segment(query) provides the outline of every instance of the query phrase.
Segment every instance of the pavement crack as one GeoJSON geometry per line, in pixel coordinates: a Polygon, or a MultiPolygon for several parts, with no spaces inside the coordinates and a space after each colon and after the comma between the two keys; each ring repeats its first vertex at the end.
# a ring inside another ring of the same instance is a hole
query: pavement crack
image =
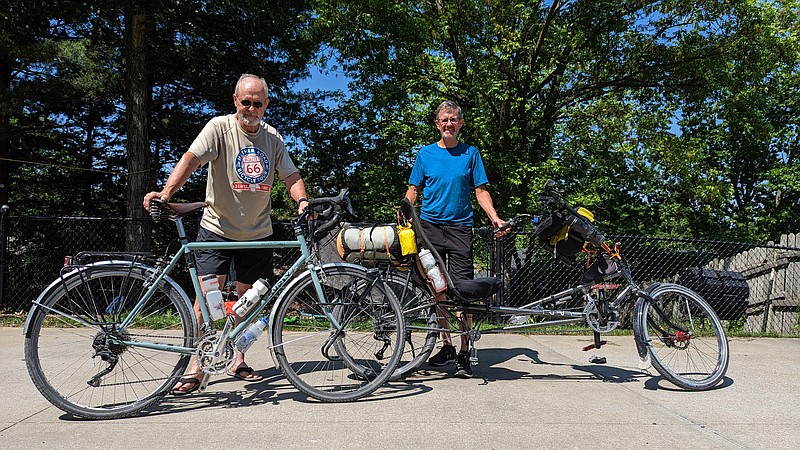
{"type": "Polygon", "coordinates": [[[0,430],[0,434],[8,430],[21,423],[26,421],[31,418],[51,408],[52,407],[46,407],[29,415],[5,427],[1,429],[0,430]]]}

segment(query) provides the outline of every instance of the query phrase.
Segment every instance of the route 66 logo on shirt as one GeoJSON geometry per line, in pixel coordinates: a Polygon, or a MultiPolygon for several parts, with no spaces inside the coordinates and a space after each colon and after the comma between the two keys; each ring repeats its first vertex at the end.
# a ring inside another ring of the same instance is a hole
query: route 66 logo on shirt
{"type": "Polygon", "coordinates": [[[245,147],[240,150],[235,160],[235,170],[240,179],[249,184],[254,185],[260,184],[266,179],[270,169],[270,162],[265,153],[259,149],[254,147],[245,147]]]}

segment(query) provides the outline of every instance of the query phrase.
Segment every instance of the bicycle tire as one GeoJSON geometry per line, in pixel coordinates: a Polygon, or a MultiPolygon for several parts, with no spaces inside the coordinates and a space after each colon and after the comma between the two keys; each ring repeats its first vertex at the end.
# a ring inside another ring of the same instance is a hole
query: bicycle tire
{"type": "Polygon", "coordinates": [[[117,328],[122,319],[127,317],[145,290],[145,282],[156,269],[124,262],[119,264],[94,264],[71,272],[54,282],[40,295],[38,303],[31,308],[26,324],[24,350],[28,372],[36,388],[53,405],[74,416],[91,419],[112,419],[131,416],[158,402],[182,375],[190,359],[188,355],[120,344],[116,339],[135,340],[144,343],[155,343],[190,346],[196,334],[196,318],[185,292],[171,279],[163,280],[140,312],[132,326],[125,330],[117,328]]]}
{"type": "Polygon", "coordinates": [[[724,327],[714,311],[700,295],[690,289],[680,285],[669,283],[654,285],[648,291],[652,301],[640,296],[636,304],[638,342],[646,347],[653,366],[666,379],[677,386],[687,390],[706,390],[714,387],[723,380],[729,363],[729,347],[724,327]]]}
{"type": "Polygon", "coordinates": [[[402,308],[405,324],[405,339],[402,356],[397,368],[391,376],[389,381],[395,381],[411,374],[424,362],[428,359],[435,346],[438,335],[439,324],[435,306],[428,290],[412,277],[411,279],[397,273],[392,272],[385,276],[387,284],[397,297],[402,308]]]}
{"type": "Polygon", "coordinates": [[[273,308],[270,349],[276,365],[296,388],[308,396],[327,402],[342,402],[353,401],[369,395],[385,383],[396,368],[402,355],[404,326],[401,309],[397,299],[378,274],[370,274],[362,267],[349,264],[326,264],[317,272],[327,301],[325,305],[320,302],[310,272],[303,273],[292,283],[273,308]],[[339,334],[330,319],[331,315],[341,323],[344,332],[339,334]]]}

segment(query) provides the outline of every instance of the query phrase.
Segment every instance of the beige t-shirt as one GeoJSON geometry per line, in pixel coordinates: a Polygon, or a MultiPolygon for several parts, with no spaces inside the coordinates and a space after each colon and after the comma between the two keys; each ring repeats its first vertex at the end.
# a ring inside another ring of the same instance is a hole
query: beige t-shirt
{"type": "Polygon", "coordinates": [[[249,133],[240,128],[234,114],[212,118],[193,142],[189,149],[203,164],[209,163],[206,193],[207,207],[200,222],[202,227],[226,238],[238,241],[254,240],[270,236],[273,230],[270,217],[271,205],[270,193],[275,180],[284,180],[297,171],[284,145],[282,136],[271,126],[263,124],[256,133],[249,133]]]}

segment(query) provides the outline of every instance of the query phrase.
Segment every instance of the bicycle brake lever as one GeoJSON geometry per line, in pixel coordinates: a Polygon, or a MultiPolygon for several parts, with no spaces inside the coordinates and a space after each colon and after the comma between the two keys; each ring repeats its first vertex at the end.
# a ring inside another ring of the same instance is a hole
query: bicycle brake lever
{"type": "Polygon", "coordinates": [[[345,203],[347,212],[354,218],[357,220],[357,215],[352,204],[352,202],[348,194],[345,197],[345,203]]]}

